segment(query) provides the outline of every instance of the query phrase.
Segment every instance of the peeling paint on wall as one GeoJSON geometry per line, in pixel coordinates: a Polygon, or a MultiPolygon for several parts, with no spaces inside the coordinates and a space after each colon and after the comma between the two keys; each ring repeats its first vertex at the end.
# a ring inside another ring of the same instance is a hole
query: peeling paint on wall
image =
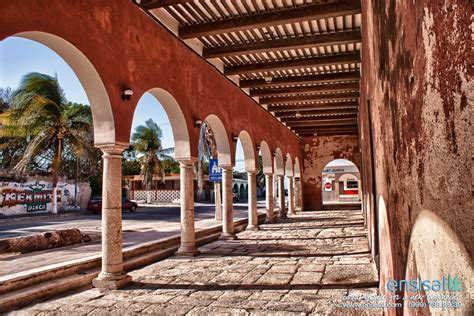
{"type": "Polygon", "coordinates": [[[322,178],[322,171],[326,164],[335,159],[346,159],[351,161],[360,169],[360,164],[359,143],[357,137],[343,136],[322,136],[318,137],[304,137],[302,141],[303,161],[303,173],[302,177],[303,183],[303,195],[305,202],[305,209],[310,210],[321,209],[322,205],[322,192],[321,188],[322,178]]]}

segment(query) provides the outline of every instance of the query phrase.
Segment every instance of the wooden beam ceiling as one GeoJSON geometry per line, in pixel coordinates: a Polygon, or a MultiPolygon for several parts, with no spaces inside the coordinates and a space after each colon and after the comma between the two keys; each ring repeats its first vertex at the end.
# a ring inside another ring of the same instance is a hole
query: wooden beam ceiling
{"type": "Polygon", "coordinates": [[[333,73],[320,74],[305,76],[299,76],[283,77],[273,78],[271,82],[268,82],[264,79],[260,79],[240,80],[240,87],[245,88],[266,87],[264,88],[276,87],[284,85],[304,84],[327,83],[358,80],[360,77],[359,71],[351,71],[347,72],[333,73]]]}
{"type": "Polygon", "coordinates": [[[323,120],[319,120],[308,122],[287,122],[286,125],[293,128],[305,127],[324,126],[335,126],[347,124],[356,124],[357,126],[357,119],[355,118],[351,118],[347,119],[341,119],[323,120]]]}
{"type": "Polygon", "coordinates": [[[330,114],[323,116],[300,117],[299,118],[293,117],[284,117],[280,118],[281,121],[288,124],[302,122],[314,122],[320,120],[325,121],[323,120],[344,119],[350,118],[355,119],[357,119],[357,113],[352,113],[340,114],[336,113],[334,114],[330,114]]]}
{"type": "Polygon", "coordinates": [[[295,111],[297,110],[302,111],[315,110],[323,108],[349,108],[358,107],[358,103],[353,101],[348,101],[344,102],[340,102],[322,103],[304,104],[300,104],[296,103],[284,105],[270,105],[267,107],[268,111],[274,112],[295,111]]]}
{"type": "Polygon", "coordinates": [[[259,100],[260,104],[271,104],[292,102],[303,101],[323,101],[323,100],[327,101],[332,100],[330,101],[335,101],[351,99],[355,99],[359,98],[359,92],[352,92],[350,93],[342,93],[338,94],[334,93],[330,94],[320,94],[298,95],[286,96],[272,97],[260,98],[259,100]]]}
{"type": "Polygon", "coordinates": [[[145,9],[149,10],[154,9],[160,8],[172,5],[183,4],[190,2],[192,2],[192,0],[140,0],[136,1],[145,9]]]}
{"type": "Polygon", "coordinates": [[[361,12],[361,6],[360,1],[348,0],[341,0],[337,2],[320,3],[277,10],[237,17],[197,24],[184,25],[179,28],[179,36],[183,39],[193,38],[252,29],[310,20],[315,20],[348,15],[356,14],[361,12]]]}
{"type": "Polygon", "coordinates": [[[358,135],[358,131],[352,132],[354,131],[349,132],[343,131],[334,131],[332,132],[319,132],[314,135],[316,133],[308,132],[297,132],[298,135],[302,137],[306,137],[323,136],[356,136],[358,135]]]}
{"type": "Polygon", "coordinates": [[[296,59],[285,60],[283,61],[258,63],[230,66],[225,67],[224,72],[225,75],[233,75],[250,74],[258,72],[263,72],[294,69],[297,68],[304,68],[319,67],[360,62],[360,52],[354,52],[352,53],[338,54],[296,59]]]}
{"type": "Polygon", "coordinates": [[[304,86],[294,87],[275,89],[260,89],[256,90],[252,89],[250,92],[251,97],[258,96],[264,96],[281,95],[296,94],[312,92],[329,92],[352,91],[359,91],[359,83],[340,83],[338,84],[324,84],[312,86],[304,86]]]}
{"type": "MultiPolygon", "coordinates": [[[[300,112],[300,118],[313,119],[312,116],[330,115],[349,114],[357,114],[358,112],[358,108],[354,108],[352,109],[332,109],[316,110],[312,111],[300,112]]],[[[297,113],[296,111],[294,112],[281,112],[275,113],[275,116],[280,118],[295,117],[296,117],[297,113]]]]}
{"type": "Polygon", "coordinates": [[[307,36],[269,40],[251,42],[230,46],[223,46],[204,48],[203,53],[203,58],[216,58],[246,54],[251,54],[261,52],[271,52],[283,50],[312,48],[315,47],[336,45],[351,44],[356,43],[361,41],[361,34],[360,30],[349,30],[351,31],[346,31],[307,36]]]}

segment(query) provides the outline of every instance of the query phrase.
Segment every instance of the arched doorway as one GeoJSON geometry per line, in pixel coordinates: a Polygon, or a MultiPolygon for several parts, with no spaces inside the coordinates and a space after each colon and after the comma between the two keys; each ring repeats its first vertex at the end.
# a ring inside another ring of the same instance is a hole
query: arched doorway
{"type": "Polygon", "coordinates": [[[345,159],[336,159],[326,164],[323,170],[321,178],[322,182],[321,188],[322,192],[322,201],[323,205],[342,204],[359,204],[361,196],[360,187],[360,172],[356,165],[350,161],[345,159]]]}
{"type": "Polygon", "coordinates": [[[128,190],[127,194],[130,198],[142,203],[153,204],[163,203],[170,204],[180,202],[180,168],[178,160],[189,159],[190,153],[189,137],[184,117],[178,104],[171,94],[161,88],[154,88],[145,93],[139,100],[133,117],[131,136],[131,146],[124,152],[123,171],[123,178],[128,190]]]}

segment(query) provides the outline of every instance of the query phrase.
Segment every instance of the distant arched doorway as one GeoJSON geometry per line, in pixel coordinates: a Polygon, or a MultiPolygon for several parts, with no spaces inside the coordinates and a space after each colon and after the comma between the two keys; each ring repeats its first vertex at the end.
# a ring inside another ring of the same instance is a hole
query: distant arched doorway
{"type": "Polygon", "coordinates": [[[355,204],[360,203],[360,172],[356,165],[351,161],[344,159],[336,159],[326,164],[322,172],[322,182],[321,186],[322,194],[322,201],[323,205],[340,204],[355,204]]]}

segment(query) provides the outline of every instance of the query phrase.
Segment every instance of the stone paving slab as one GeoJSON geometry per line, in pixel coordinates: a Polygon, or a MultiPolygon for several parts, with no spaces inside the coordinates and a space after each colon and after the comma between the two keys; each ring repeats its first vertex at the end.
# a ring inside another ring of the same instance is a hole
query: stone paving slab
{"type": "Polygon", "coordinates": [[[149,314],[162,315],[263,315],[358,314],[382,315],[382,309],[348,309],[339,305],[345,297],[354,293],[377,294],[377,274],[368,249],[367,233],[363,226],[363,219],[360,211],[322,211],[303,213],[275,223],[262,225],[260,231],[246,231],[239,234],[237,240],[217,241],[201,247],[201,255],[193,258],[173,257],[132,272],[134,283],[124,289],[106,292],[92,289],[28,307],[12,314],[17,315],[48,315],[52,314],[107,315],[149,314]]]}

